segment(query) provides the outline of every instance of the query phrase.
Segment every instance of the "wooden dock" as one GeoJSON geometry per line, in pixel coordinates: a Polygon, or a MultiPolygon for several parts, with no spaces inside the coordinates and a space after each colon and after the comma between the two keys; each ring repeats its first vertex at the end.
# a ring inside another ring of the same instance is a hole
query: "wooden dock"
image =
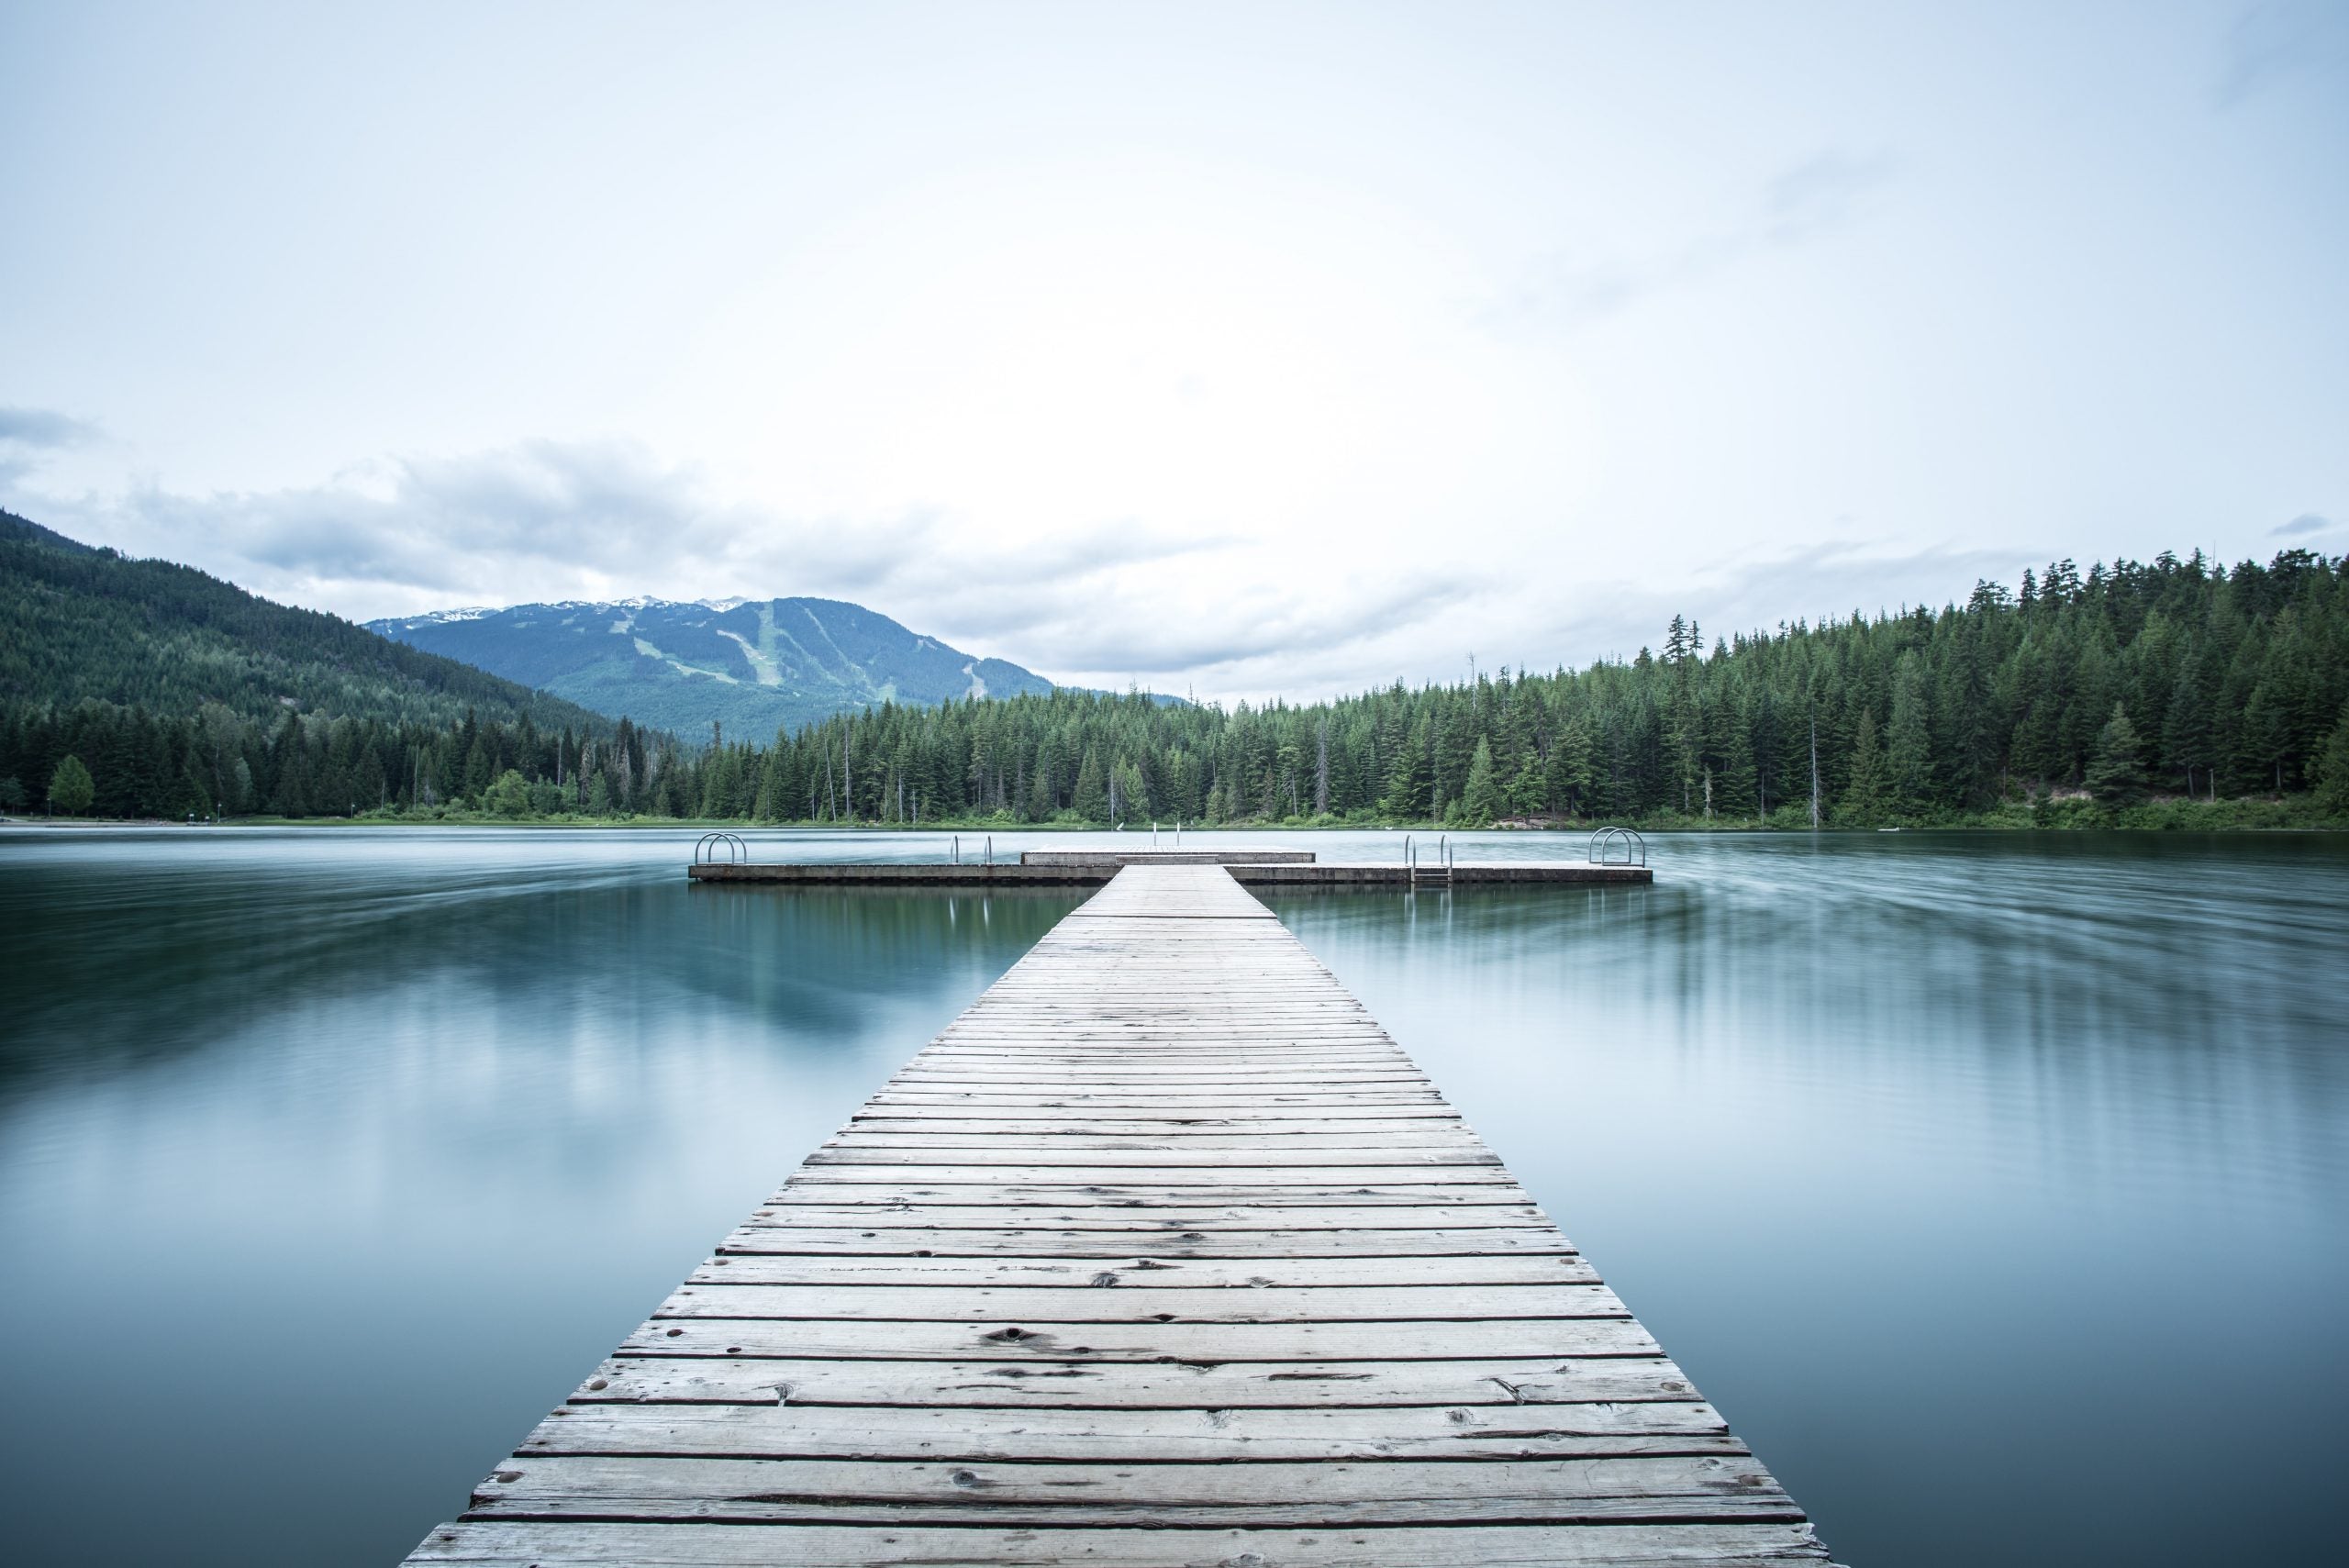
{"type": "Polygon", "coordinates": [[[1219,867],[1130,867],[1068,917],[879,1092],[485,1479],[461,1518],[430,1533],[410,1562],[521,1564],[1139,1565],[1151,1568],[1524,1568],[1604,1563],[1744,1564],[1826,1562],[1801,1512],[1395,1042],[1268,910],[1219,867]]]}
{"type": "MultiPolygon", "coordinates": [[[[698,862],[688,867],[690,877],[702,882],[954,888],[1030,886],[1097,886],[1108,883],[1124,866],[1152,864],[1145,855],[1032,853],[1017,862],[698,862]]],[[[1651,867],[1573,862],[1504,861],[1415,867],[1402,862],[1317,862],[1308,855],[1286,855],[1277,859],[1232,858],[1219,863],[1234,881],[1251,886],[1278,886],[1286,890],[1458,887],[1539,884],[1646,885],[1653,881],[1651,867]]]]}

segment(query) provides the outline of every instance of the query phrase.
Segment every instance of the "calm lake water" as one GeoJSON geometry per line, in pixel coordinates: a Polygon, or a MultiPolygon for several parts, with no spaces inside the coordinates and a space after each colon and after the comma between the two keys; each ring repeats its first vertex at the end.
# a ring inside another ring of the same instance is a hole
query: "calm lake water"
{"type": "MultiPolygon", "coordinates": [[[[1654,888],[1289,897],[1275,907],[1428,1069],[1855,1564],[2316,1562],[2337,1551],[2334,1446],[2349,1408],[2349,838],[1907,835],[1656,839],[1654,888]]],[[[681,874],[692,833],[0,830],[0,1332],[17,1348],[0,1419],[14,1562],[280,1564],[395,1562],[817,1142],[1074,904],[1074,898],[693,888],[681,874]]],[[[798,856],[927,858],[942,838],[756,834],[798,856]]],[[[1580,840],[1493,834],[1466,840],[1468,857],[1578,855],[1580,840]]],[[[1297,836],[1329,858],[1397,858],[1397,835],[1297,836]]]]}

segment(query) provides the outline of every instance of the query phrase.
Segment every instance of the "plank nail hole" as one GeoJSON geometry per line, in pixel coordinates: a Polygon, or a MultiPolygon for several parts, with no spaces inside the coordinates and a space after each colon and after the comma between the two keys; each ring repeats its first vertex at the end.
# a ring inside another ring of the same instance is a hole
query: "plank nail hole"
{"type": "Polygon", "coordinates": [[[737,1354],[740,1353],[740,1346],[728,1346],[725,1353],[733,1354],[737,1354]]]}
{"type": "Polygon", "coordinates": [[[666,1337],[680,1337],[684,1332],[683,1329],[672,1327],[665,1331],[666,1337]]]}
{"type": "Polygon", "coordinates": [[[592,1391],[602,1391],[609,1386],[608,1380],[601,1377],[596,1377],[589,1381],[586,1386],[592,1391]]]}

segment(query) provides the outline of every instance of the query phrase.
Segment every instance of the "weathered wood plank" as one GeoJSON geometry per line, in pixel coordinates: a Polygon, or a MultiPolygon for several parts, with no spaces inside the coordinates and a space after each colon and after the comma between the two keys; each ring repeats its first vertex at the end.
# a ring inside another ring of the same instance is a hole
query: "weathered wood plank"
{"type": "Polygon", "coordinates": [[[1311,1101],[1290,1095],[1278,1101],[1188,1096],[1177,1100],[1147,1095],[1120,1104],[1097,1099],[1080,1112],[1062,1100],[1050,1105],[1019,1097],[885,1092],[875,1095],[853,1118],[994,1119],[1053,1122],[1067,1118],[1152,1122],[1208,1118],[1235,1125],[1315,1120],[1341,1123],[1353,1119],[1421,1118],[1460,1122],[1460,1114],[1429,1091],[1397,1096],[1352,1095],[1311,1101]]]}
{"type": "Polygon", "coordinates": [[[1606,1357],[1333,1363],[1325,1362],[1185,1363],[1176,1364],[1078,1362],[1035,1362],[616,1357],[607,1360],[573,1392],[571,1402],[732,1403],[941,1407],[975,1406],[1234,1409],[1253,1407],[1669,1403],[1691,1406],[1687,1419],[1710,1418],[1684,1373],[1665,1358],[1606,1357]]]}
{"type": "MultiPolygon", "coordinates": [[[[1262,1147],[1235,1149],[1175,1147],[1131,1149],[1008,1139],[999,1140],[991,1152],[1016,1157],[1026,1166],[1177,1169],[1203,1170],[1219,1177],[1230,1173],[1285,1167],[1318,1172],[1332,1167],[1444,1167],[1497,1169],[1499,1161],[1475,1140],[1448,1140],[1441,1143],[1408,1143],[1380,1147],[1348,1146],[1326,1150],[1262,1147]]],[[[844,1139],[831,1141],[808,1156],[809,1171],[849,1165],[966,1167],[988,1156],[970,1145],[920,1140],[878,1146],[844,1139]]]]}
{"type": "Polygon", "coordinates": [[[1623,1450],[1564,1461],[1245,1462],[1160,1462],[1137,1465],[591,1456],[539,1458],[495,1472],[476,1488],[470,1517],[564,1518],[829,1523],[986,1524],[1287,1528],[1514,1523],[1532,1514],[1556,1523],[1798,1520],[1800,1515],[1763,1468],[1740,1452],[1672,1452],[1676,1437],[1625,1439],[1623,1450]]]}
{"type": "MultiPolygon", "coordinates": [[[[1013,1184],[962,1184],[947,1186],[882,1183],[830,1182],[813,1188],[784,1186],[752,1218],[818,1206],[883,1206],[897,1209],[957,1209],[974,1207],[1046,1209],[1057,1214],[1095,1207],[1138,1210],[1130,1223],[1153,1224],[1161,1208],[1194,1208],[1211,1204],[1248,1212],[1287,1207],[1448,1207],[1468,1209],[1501,1206],[1536,1207],[1523,1189],[1508,1184],[1445,1184],[1396,1183],[1369,1187],[1308,1185],[1257,1186],[1234,1183],[1203,1193],[1196,1187],[1163,1187],[1136,1184],[1108,1184],[1080,1187],[1013,1184]]],[[[960,1223],[958,1216],[940,1219],[945,1226],[960,1223]]],[[[1472,1215],[1461,1223],[1479,1223],[1481,1217],[1472,1215]]]]}
{"type": "Polygon", "coordinates": [[[779,1398],[763,1404],[585,1403],[560,1406],[529,1436],[517,1455],[580,1454],[695,1457],[949,1459],[961,1462],[1148,1464],[1182,1462],[1337,1462],[1409,1459],[1456,1462],[1522,1459],[1594,1459],[1643,1447],[1648,1451],[1740,1452],[1709,1407],[1698,1403],[1256,1407],[1230,1409],[963,1407],[804,1406],[779,1398]]]}
{"type": "Polygon", "coordinates": [[[842,1136],[908,1135],[1050,1138],[1055,1141],[1091,1137],[1134,1138],[1217,1136],[1270,1140],[1308,1137],[1335,1140],[1352,1137],[1457,1136],[1467,1131],[1465,1123],[1455,1118],[1364,1117],[1339,1122],[1306,1114],[1247,1120],[1228,1117],[1136,1118],[1127,1120],[1071,1118],[1049,1120],[913,1115],[857,1115],[843,1128],[842,1136]]]}
{"type": "Polygon", "coordinates": [[[652,1318],[621,1342],[622,1354],[974,1360],[1141,1360],[1232,1361],[1484,1359],[1612,1355],[1653,1356],[1663,1352],[1645,1329],[1626,1318],[1461,1321],[1139,1323],[1002,1318],[974,1322],[824,1321],[652,1318]]]}
{"type": "Polygon", "coordinates": [[[841,1183],[908,1183],[991,1185],[1002,1182],[1084,1187],[1141,1184],[1219,1188],[1235,1174],[1251,1184],[1310,1186],[1316,1188],[1417,1184],[1432,1182],[1517,1188],[1515,1181],[1497,1164],[1451,1164],[1397,1160],[1371,1164],[1293,1165],[1259,1162],[1245,1165],[1097,1162],[1084,1164],[1040,1162],[985,1164],[967,1160],[945,1164],[913,1161],[810,1161],[785,1184],[788,1191],[841,1183]]]}
{"type": "Polygon", "coordinates": [[[1012,1254],[976,1258],[809,1254],[734,1253],[712,1258],[693,1271],[686,1283],[809,1284],[849,1284],[964,1287],[1032,1284],[1095,1288],[1101,1280],[1170,1290],[1222,1290],[1262,1286],[1439,1285],[1598,1284],[1597,1271],[1578,1254],[1536,1254],[1480,1257],[1453,1254],[1430,1257],[1370,1256],[1163,1260],[1053,1258],[1012,1254]]]}
{"type": "Polygon", "coordinates": [[[1228,1205],[1219,1207],[1121,1204],[1069,1204],[1032,1200],[1006,1205],[856,1206],[787,1200],[754,1213],[754,1227],[979,1229],[997,1231],[1040,1229],[1060,1232],[1088,1229],[1160,1233],[1188,1229],[1376,1229],[1542,1225],[1545,1219],[1537,1207],[1524,1201],[1471,1206],[1446,1204],[1368,1206],[1358,1203],[1270,1206],[1228,1205]]]}
{"type": "Polygon", "coordinates": [[[1369,1230],[1243,1229],[1127,1233],[901,1229],[894,1230],[763,1227],[735,1231],[721,1245],[726,1253],[752,1252],[985,1257],[1001,1255],[1174,1260],[1203,1258],[1431,1257],[1450,1254],[1478,1256],[1567,1253],[1570,1246],[1552,1227],[1369,1230]]]}
{"type": "Polygon", "coordinates": [[[1620,1301],[1603,1284],[1558,1283],[1501,1285],[1254,1286],[1223,1290],[1163,1289],[1145,1284],[1092,1286],[1012,1285],[954,1289],[837,1284],[807,1286],[697,1279],[667,1297],[654,1317],[999,1323],[1043,1318],[1057,1323],[1286,1323],[1414,1320],[1423,1322],[1510,1318],[1628,1318],[1620,1301]]]}
{"type": "Polygon", "coordinates": [[[499,1520],[453,1523],[428,1536],[411,1561],[480,1568],[595,1568],[630,1563],[646,1568],[1064,1568],[1073,1563],[1117,1564],[1119,1568],[1766,1568],[1829,1561],[1806,1523],[1644,1526],[1458,1526],[1350,1530],[966,1529],[620,1523],[589,1526],[499,1520]]]}

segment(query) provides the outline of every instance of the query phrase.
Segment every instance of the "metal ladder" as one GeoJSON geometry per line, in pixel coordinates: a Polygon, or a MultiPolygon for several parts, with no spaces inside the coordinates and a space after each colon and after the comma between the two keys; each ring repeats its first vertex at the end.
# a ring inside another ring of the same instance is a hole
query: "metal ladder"
{"type": "Polygon", "coordinates": [[[1448,835],[1440,836],[1434,861],[1431,863],[1422,862],[1413,837],[1407,834],[1404,849],[1408,882],[1413,888],[1426,883],[1449,886],[1453,881],[1453,854],[1448,841],[1448,835]]]}

